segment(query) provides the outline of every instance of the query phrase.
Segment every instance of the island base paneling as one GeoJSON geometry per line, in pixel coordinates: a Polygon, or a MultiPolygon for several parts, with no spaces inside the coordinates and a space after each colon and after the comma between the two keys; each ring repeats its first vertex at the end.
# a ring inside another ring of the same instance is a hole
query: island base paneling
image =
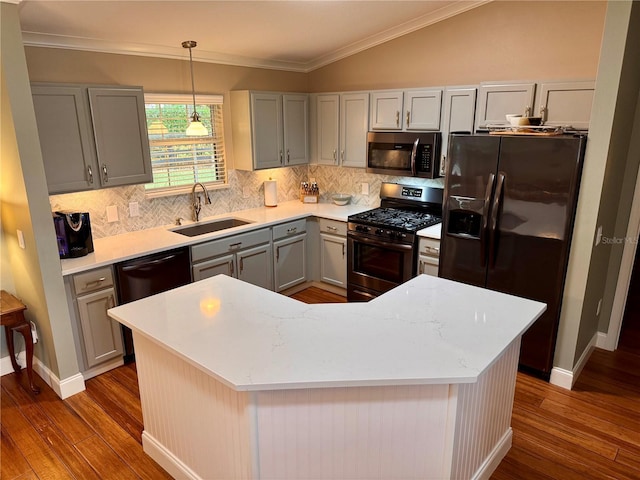
{"type": "Polygon", "coordinates": [[[511,445],[510,417],[514,395],[519,343],[517,338],[476,383],[460,384],[394,385],[291,389],[248,392],[234,390],[201,368],[166,348],[134,332],[140,393],[144,419],[143,446],[145,451],[174,477],[196,479],[239,479],[284,480],[364,478],[369,480],[395,478],[417,479],[432,478],[479,479],[489,477],[511,445]]]}

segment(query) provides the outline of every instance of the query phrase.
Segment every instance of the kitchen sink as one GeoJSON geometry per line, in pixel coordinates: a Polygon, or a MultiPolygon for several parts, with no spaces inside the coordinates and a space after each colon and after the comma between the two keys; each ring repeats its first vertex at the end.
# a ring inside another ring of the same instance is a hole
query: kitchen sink
{"type": "Polygon", "coordinates": [[[235,218],[228,218],[224,219],[216,220],[204,223],[200,223],[177,228],[170,230],[179,234],[191,237],[223,230],[227,229],[252,223],[253,222],[235,218]]]}

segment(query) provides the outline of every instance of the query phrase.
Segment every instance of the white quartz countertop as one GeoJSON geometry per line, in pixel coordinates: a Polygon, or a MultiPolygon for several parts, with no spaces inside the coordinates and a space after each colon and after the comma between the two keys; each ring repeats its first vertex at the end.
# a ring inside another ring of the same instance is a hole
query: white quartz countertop
{"type": "Polygon", "coordinates": [[[439,240],[441,239],[442,223],[439,223],[418,231],[417,235],[421,237],[425,237],[439,240]]]}
{"type": "Polygon", "coordinates": [[[110,309],[110,316],[238,391],[357,386],[462,383],[474,382],[510,344],[528,328],[546,308],[545,304],[422,274],[368,303],[328,304],[310,305],[223,275],[219,275],[160,294],[110,309]]]}
{"type": "MultiPolygon", "coordinates": [[[[306,204],[296,200],[281,203],[276,207],[263,207],[232,212],[226,214],[202,218],[200,224],[213,220],[227,218],[239,218],[251,221],[250,224],[201,235],[190,237],[171,231],[176,226],[170,225],[102,238],[94,239],[94,252],[83,257],[61,260],[62,272],[63,276],[72,274],[130,259],[179,247],[191,245],[261,228],[292,220],[314,216],[346,222],[349,215],[375,208],[371,206],[348,205],[340,206],[330,203],[306,204]]],[[[194,222],[185,222],[185,226],[194,222]]]]}

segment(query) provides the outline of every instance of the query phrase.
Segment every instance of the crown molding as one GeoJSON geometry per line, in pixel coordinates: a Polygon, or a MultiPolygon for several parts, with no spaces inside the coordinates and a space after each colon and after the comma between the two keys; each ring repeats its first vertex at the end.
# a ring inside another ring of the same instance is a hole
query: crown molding
{"type": "Polygon", "coordinates": [[[350,56],[376,46],[452,17],[465,12],[494,1],[495,0],[463,0],[454,4],[446,6],[405,23],[345,47],[325,56],[320,57],[307,64],[307,72],[309,72],[350,56]]]}
{"type": "MultiPolygon", "coordinates": [[[[256,58],[232,55],[198,49],[192,52],[194,61],[244,67],[280,70],[307,73],[360,52],[483,5],[494,0],[463,0],[417,18],[393,28],[389,29],[306,63],[268,60],[256,58]]],[[[116,42],[83,37],[78,37],[23,31],[22,35],[24,46],[54,48],[116,54],[187,60],[183,48],[157,45],[116,42]]],[[[4,2],[9,1],[17,3],[22,0],[0,0],[4,2]]]]}

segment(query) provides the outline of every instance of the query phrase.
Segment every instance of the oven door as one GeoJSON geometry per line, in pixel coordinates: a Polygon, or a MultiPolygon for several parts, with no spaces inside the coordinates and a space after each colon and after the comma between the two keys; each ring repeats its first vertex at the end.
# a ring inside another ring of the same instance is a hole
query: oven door
{"type": "Polygon", "coordinates": [[[347,242],[348,248],[348,287],[347,292],[349,301],[361,301],[373,298],[401,284],[415,276],[414,246],[410,244],[389,242],[352,232],[348,232],[347,242]],[[367,295],[361,295],[356,292],[362,292],[367,295]]]}

